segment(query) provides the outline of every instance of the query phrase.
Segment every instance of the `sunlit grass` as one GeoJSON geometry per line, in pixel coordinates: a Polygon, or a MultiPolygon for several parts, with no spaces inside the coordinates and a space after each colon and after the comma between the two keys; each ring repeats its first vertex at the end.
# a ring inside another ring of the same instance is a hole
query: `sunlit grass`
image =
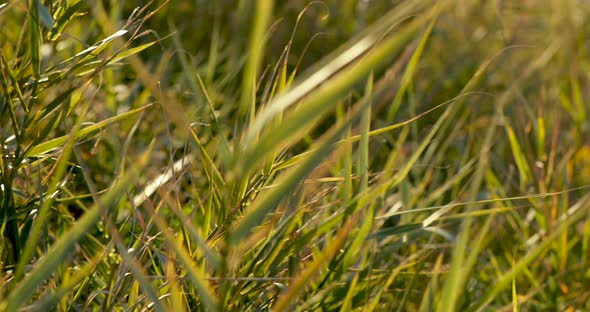
{"type": "Polygon", "coordinates": [[[582,1],[395,1],[258,1],[151,1],[141,8],[119,1],[102,1],[90,6],[82,1],[29,1],[0,4],[0,269],[0,311],[92,310],[115,311],[267,311],[311,310],[370,311],[584,311],[589,309],[590,185],[587,43],[590,7],[582,1]]]}

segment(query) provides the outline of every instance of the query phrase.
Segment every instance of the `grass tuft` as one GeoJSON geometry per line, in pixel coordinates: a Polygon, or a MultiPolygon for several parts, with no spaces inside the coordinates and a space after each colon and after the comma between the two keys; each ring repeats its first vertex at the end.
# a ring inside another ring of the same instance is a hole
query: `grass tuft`
{"type": "Polygon", "coordinates": [[[339,1],[157,1],[111,1],[31,0],[0,3],[0,286],[0,311],[292,311],[589,311],[590,187],[589,56],[587,50],[590,8],[586,1],[500,1],[478,2],[461,0],[339,1]]]}

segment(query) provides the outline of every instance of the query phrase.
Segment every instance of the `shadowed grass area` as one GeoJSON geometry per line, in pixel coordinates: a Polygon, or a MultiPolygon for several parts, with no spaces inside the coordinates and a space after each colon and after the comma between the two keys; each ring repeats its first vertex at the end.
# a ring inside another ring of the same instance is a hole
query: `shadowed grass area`
{"type": "Polygon", "coordinates": [[[590,122],[588,118],[590,7],[584,0],[502,1],[476,2],[463,0],[185,1],[52,1],[31,0],[0,3],[0,311],[271,311],[310,310],[333,311],[589,311],[590,255],[590,122]]]}

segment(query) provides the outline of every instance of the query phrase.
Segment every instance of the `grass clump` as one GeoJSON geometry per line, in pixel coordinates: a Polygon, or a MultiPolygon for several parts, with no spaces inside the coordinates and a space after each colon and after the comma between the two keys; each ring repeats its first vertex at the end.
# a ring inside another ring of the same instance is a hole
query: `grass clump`
{"type": "Polygon", "coordinates": [[[151,1],[140,7],[117,1],[86,2],[29,0],[0,4],[0,210],[1,311],[90,310],[206,311],[303,310],[423,311],[590,310],[588,298],[589,179],[587,43],[589,6],[581,1],[508,1],[479,4],[467,1],[256,1],[151,1]]]}

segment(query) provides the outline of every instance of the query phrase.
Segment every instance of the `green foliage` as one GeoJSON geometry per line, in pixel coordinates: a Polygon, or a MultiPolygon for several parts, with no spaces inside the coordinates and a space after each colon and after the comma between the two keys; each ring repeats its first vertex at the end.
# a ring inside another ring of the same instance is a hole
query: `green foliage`
{"type": "Polygon", "coordinates": [[[590,123],[587,119],[590,59],[587,52],[590,6],[582,1],[436,1],[432,0],[214,1],[151,1],[139,8],[131,1],[28,1],[11,1],[0,6],[0,279],[0,311],[140,310],[155,311],[310,311],[421,311],[588,310],[590,223],[590,123]]]}

